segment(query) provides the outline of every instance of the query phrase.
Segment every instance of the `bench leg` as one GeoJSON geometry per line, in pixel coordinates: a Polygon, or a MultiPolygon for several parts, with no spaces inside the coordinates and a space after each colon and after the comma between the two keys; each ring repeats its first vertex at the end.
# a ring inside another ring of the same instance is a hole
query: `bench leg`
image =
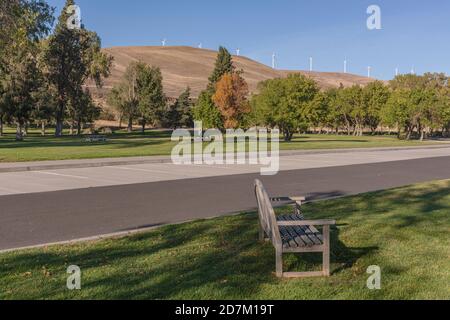
{"type": "Polygon", "coordinates": [[[282,254],[282,250],[276,250],[276,273],[277,277],[283,277],[283,263],[282,254]]]}
{"type": "Polygon", "coordinates": [[[323,241],[324,245],[323,258],[323,275],[326,276],[330,276],[330,227],[331,226],[327,225],[323,227],[323,241]]]}

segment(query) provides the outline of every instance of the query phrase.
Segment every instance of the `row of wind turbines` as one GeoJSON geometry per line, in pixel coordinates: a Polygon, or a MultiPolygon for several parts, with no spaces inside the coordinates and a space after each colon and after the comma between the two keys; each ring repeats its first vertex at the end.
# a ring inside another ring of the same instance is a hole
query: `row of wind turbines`
{"type": "MultiPolygon", "coordinates": [[[[348,61],[349,60],[345,59],[343,65],[343,73],[346,74],[348,73],[348,61]]],[[[276,61],[276,55],[274,52],[272,55],[272,68],[275,69],[277,68],[276,61]]],[[[313,57],[309,57],[309,71],[312,72],[314,71],[313,64],[313,57]]],[[[371,78],[372,67],[368,65],[367,70],[367,78],[371,78]]],[[[395,69],[395,76],[397,76],[400,74],[399,69],[397,66],[395,69]]],[[[415,67],[412,67],[410,73],[414,75],[415,73],[416,75],[415,67]]]]}
{"type": "MultiPolygon", "coordinates": [[[[275,69],[277,68],[277,58],[276,53],[272,53],[272,68],[275,69]]],[[[314,72],[313,57],[309,57],[309,72],[314,72]]],[[[344,61],[344,65],[343,70],[344,74],[348,74],[348,61],[346,58],[344,61]]],[[[371,78],[372,71],[372,67],[368,65],[367,70],[367,78],[371,78]]],[[[163,47],[167,45],[167,39],[162,39],[161,43],[163,47]]],[[[240,48],[236,48],[236,55],[240,57],[240,48]]],[[[399,67],[395,68],[395,76],[399,75],[399,67]]],[[[414,65],[409,73],[414,74],[416,74],[414,65]]],[[[198,43],[198,48],[202,49],[203,47],[202,43],[198,43]]]]}

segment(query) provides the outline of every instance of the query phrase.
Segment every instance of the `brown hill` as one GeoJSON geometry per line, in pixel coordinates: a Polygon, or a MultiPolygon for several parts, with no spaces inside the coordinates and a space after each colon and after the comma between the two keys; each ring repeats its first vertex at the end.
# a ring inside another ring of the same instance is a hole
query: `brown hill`
{"type": "MultiPolygon", "coordinates": [[[[104,101],[104,97],[115,84],[119,83],[129,63],[133,61],[142,61],[151,65],[160,67],[163,75],[165,92],[170,97],[177,97],[188,85],[191,89],[194,98],[206,87],[209,76],[212,72],[217,55],[217,51],[189,47],[175,46],[155,47],[115,47],[103,49],[114,57],[114,64],[111,76],[105,80],[104,88],[100,90],[92,89],[97,98],[104,101]]],[[[364,85],[374,80],[352,74],[296,71],[275,70],[265,65],[242,56],[233,56],[233,60],[237,68],[244,70],[244,76],[249,85],[250,91],[254,92],[259,82],[265,80],[285,76],[290,73],[296,72],[304,74],[316,80],[322,88],[338,87],[341,83],[345,86],[356,84],[364,85]]]]}

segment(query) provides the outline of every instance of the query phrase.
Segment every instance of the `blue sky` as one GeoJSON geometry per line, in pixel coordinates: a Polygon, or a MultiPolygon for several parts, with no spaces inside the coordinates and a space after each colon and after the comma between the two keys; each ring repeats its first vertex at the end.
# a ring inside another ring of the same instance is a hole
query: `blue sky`
{"type": "MultiPolygon", "coordinates": [[[[372,66],[372,76],[382,79],[391,79],[397,66],[401,73],[407,73],[414,67],[417,73],[430,71],[450,73],[450,0],[421,1],[417,0],[341,0],[230,0],[226,1],[208,0],[127,0],[77,0],[77,4],[81,7],[83,21],[87,28],[94,30],[102,37],[103,47],[137,45],[160,45],[163,38],[167,38],[167,45],[185,45],[196,46],[200,43],[206,48],[217,49],[219,45],[225,45],[231,52],[240,47],[242,54],[270,66],[272,51],[277,53],[277,67],[281,69],[309,69],[309,56],[314,56],[314,69],[318,71],[342,71],[344,58],[348,59],[348,71],[356,74],[367,75],[367,66],[372,66]],[[367,7],[373,4],[380,6],[382,15],[382,30],[367,30],[367,7]]],[[[56,7],[58,15],[66,0],[48,0],[49,4],[56,7]]]]}

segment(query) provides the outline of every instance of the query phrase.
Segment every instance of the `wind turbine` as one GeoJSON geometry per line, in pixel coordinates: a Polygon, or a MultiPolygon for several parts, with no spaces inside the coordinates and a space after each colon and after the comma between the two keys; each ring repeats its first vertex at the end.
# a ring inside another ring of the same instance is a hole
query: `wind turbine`
{"type": "Polygon", "coordinates": [[[236,51],[236,55],[239,56],[240,56],[240,48],[237,48],[236,51]]]}
{"type": "Polygon", "coordinates": [[[272,68],[275,69],[276,69],[276,55],[274,52],[272,55],[272,68]]]}
{"type": "Polygon", "coordinates": [[[398,76],[399,74],[399,69],[397,66],[395,69],[395,76],[398,76]]]}
{"type": "Polygon", "coordinates": [[[311,57],[309,58],[310,68],[310,72],[314,71],[313,70],[313,57],[311,57]]]}
{"type": "Polygon", "coordinates": [[[411,70],[411,74],[414,75],[415,75],[415,67],[413,66],[411,70]]]}
{"type": "Polygon", "coordinates": [[[167,38],[166,40],[165,38],[161,40],[162,46],[166,46],[167,38]]]}
{"type": "Polygon", "coordinates": [[[372,70],[371,66],[368,66],[368,78],[372,77],[371,76],[371,68],[372,70]]]}
{"type": "Polygon", "coordinates": [[[348,73],[347,72],[347,62],[348,64],[347,59],[345,59],[344,62],[344,74],[348,73]]]}
{"type": "Polygon", "coordinates": [[[202,43],[199,43],[198,46],[199,49],[202,49],[202,43]]]}

